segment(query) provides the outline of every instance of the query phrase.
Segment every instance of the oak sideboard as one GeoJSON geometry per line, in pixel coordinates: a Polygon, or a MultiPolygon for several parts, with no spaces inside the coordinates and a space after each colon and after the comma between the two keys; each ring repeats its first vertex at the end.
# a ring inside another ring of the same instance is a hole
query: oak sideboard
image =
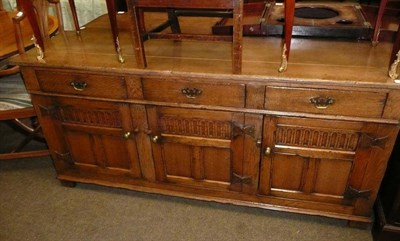
{"type": "Polygon", "coordinates": [[[72,33],[61,34],[47,42],[45,62],[37,62],[34,50],[13,60],[19,64],[53,158],[58,180],[65,184],[88,183],[168,195],[344,219],[357,224],[371,222],[372,208],[399,130],[400,110],[400,85],[385,76],[390,48],[389,44],[383,44],[373,51],[367,43],[337,42],[306,40],[297,47],[295,40],[293,50],[299,58],[293,57],[286,73],[278,74],[280,38],[244,38],[243,75],[230,75],[229,43],[216,44],[167,40],[152,40],[147,43],[149,67],[143,70],[136,67],[129,33],[122,28],[120,35],[126,62],[122,65],[115,58],[106,18],[101,18],[87,27],[79,38],[72,33]],[[318,46],[326,56],[321,58],[326,65],[316,63],[300,51],[318,51],[311,46],[318,46]],[[327,55],[344,50],[346,58],[341,66],[334,62],[344,55],[327,55]],[[277,62],[265,59],[275,55],[277,62]]]}

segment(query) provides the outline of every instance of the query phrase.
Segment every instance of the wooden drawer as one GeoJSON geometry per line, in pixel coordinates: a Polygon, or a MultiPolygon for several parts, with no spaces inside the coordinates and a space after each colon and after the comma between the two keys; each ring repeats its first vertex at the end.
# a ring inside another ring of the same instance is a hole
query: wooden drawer
{"type": "Polygon", "coordinates": [[[122,99],[127,97],[125,83],[123,76],[102,75],[94,74],[88,74],[57,71],[37,70],[36,74],[41,90],[45,92],[79,95],[84,96],[101,97],[117,99],[122,99]]]}
{"type": "Polygon", "coordinates": [[[245,85],[243,84],[220,83],[210,82],[209,83],[199,82],[195,80],[166,79],[158,78],[143,78],[143,86],[144,98],[148,100],[165,102],[184,103],[192,104],[213,105],[233,107],[244,107],[245,103],[245,85]]]}
{"type": "Polygon", "coordinates": [[[266,87],[266,94],[264,106],[265,109],[277,111],[300,112],[335,115],[352,116],[363,117],[380,118],[386,101],[387,95],[386,93],[374,92],[348,91],[313,89],[292,88],[274,87],[266,87]]]}

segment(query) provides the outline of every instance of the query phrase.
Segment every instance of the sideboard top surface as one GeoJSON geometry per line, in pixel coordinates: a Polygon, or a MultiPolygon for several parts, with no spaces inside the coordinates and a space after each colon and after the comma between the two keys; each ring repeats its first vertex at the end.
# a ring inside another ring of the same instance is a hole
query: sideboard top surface
{"type": "MultiPolygon", "coordinates": [[[[231,43],[225,42],[188,41],[161,40],[159,39],[146,41],[145,46],[148,63],[147,69],[139,69],[136,64],[130,32],[127,14],[118,15],[119,36],[125,63],[121,64],[117,61],[107,16],[103,16],[88,24],[79,37],[73,32],[60,33],[50,40],[46,41],[45,62],[39,62],[36,58],[36,51],[32,50],[13,59],[14,62],[20,65],[78,69],[107,72],[115,72],[151,75],[151,74],[211,77],[215,78],[262,81],[288,81],[356,85],[360,86],[367,85],[400,89],[400,84],[396,84],[387,74],[392,43],[382,42],[376,47],[372,47],[370,41],[298,38],[293,39],[288,68],[285,73],[277,73],[280,61],[282,37],[245,37],[243,45],[243,70],[241,75],[231,75],[231,43]]],[[[203,32],[210,31],[211,27],[218,19],[192,18],[182,18],[181,23],[182,30],[189,32],[203,32]]],[[[145,16],[148,29],[161,22],[167,17],[159,13],[150,13],[145,16]]]]}

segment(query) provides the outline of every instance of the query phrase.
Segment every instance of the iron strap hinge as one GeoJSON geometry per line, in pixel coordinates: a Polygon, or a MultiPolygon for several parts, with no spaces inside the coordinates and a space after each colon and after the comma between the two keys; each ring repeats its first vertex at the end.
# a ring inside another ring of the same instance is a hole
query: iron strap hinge
{"type": "Polygon", "coordinates": [[[38,106],[40,111],[41,115],[45,117],[45,116],[49,116],[53,118],[58,118],[58,107],[56,106],[44,107],[46,106],[40,105],[38,106]]]}
{"type": "Polygon", "coordinates": [[[60,153],[56,151],[55,153],[58,159],[59,159],[69,164],[74,164],[74,162],[72,156],[70,152],[62,153],[60,153]]]}
{"type": "Polygon", "coordinates": [[[378,137],[367,134],[363,134],[362,137],[360,144],[360,147],[368,148],[371,147],[377,147],[383,149],[384,149],[389,138],[388,136],[378,137]]]}
{"type": "Polygon", "coordinates": [[[252,137],[255,138],[255,127],[253,126],[240,125],[236,123],[233,123],[232,136],[234,138],[241,135],[247,135],[252,137]]]}
{"type": "Polygon", "coordinates": [[[251,184],[252,182],[252,178],[249,176],[241,176],[235,173],[233,173],[231,182],[234,184],[235,183],[247,184],[251,184]]]}
{"type": "Polygon", "coordinates": [[[371,190],[358,190],[349,186],[346,190],[343,196],[345,200],[346,199],[353,199],[360,198],[369,199],[369,198],[371,194],[371,190]]]}

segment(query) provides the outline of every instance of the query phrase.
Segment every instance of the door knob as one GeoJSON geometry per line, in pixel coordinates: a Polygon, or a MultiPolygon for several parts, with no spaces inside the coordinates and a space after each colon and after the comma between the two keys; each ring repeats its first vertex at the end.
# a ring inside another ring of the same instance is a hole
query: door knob
{"type": "Polygon", "coordinates": [[[269,147],[267,147],[264,152],[264,155],[269,156],[271,153],[271,148],[269,147]]]}

